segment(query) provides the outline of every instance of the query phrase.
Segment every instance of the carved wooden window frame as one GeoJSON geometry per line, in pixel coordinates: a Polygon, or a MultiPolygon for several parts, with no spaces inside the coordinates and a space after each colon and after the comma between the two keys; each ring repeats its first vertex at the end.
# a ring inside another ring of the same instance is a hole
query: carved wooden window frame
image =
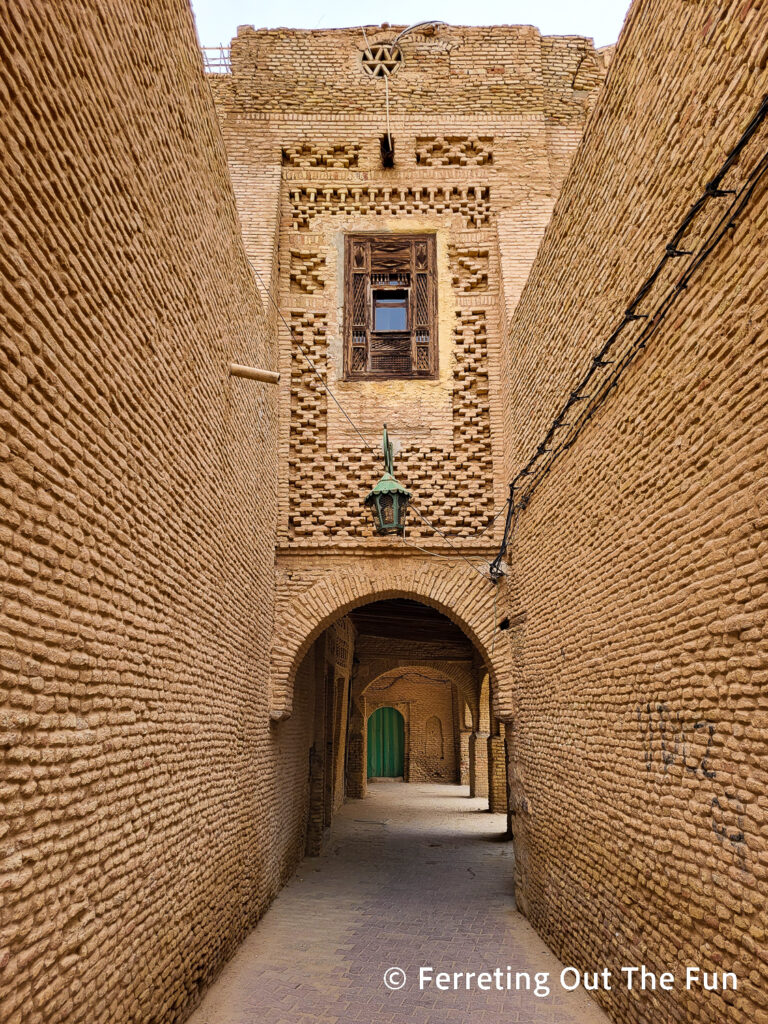
{"type": "Polygon", "coordinates": [[[389,232],[385,234],[351,234],[345,236],[344,293],[344,378],[348,380],[435,379],[438,375],[436,241],[434,234],[403,235],[389,232]],[[374,292],[401,291],[408,289],[408,330],[399,332],[373,330],[373,312],[374,292]]]}

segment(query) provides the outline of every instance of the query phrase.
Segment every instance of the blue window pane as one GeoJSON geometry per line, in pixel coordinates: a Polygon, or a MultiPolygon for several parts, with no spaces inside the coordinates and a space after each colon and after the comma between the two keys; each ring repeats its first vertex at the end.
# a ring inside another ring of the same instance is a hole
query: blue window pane
{"type": "Polygon", "coordinates": [[[407,297],[403,293],[374,293],[374,331],[404,331],[408,330],[407,319],[407,297]]]}

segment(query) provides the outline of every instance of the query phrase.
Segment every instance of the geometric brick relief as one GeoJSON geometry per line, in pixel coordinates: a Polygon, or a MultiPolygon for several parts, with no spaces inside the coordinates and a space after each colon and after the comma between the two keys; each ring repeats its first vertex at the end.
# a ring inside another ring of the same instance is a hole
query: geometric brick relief
{"type": "Polygon", "coordinates": [[[483,291],[487,290],[488,284],[489,249],[470,245],[458,245],[450,244],[449,249],[449,257],[453,288],[461,292],[483,291]]]}
{"type": "MultiPolygon", "coordinates": [[[[461,539],[486,527],[493,509],[493,469],[488,402],[487,339],[484,310],[466,309],[458,311],[454,333],[455,355],[453,378],[453,446],[448,453],[440,444],[409,444],[406,437],[397,458],[397,477],[412,490],[422,513],[449,536],[461,539]]],[[[318,541],[371,537],[372,520],[361,503],[383,470],[378,450],[372,452],[358,444],[345,444],[328,450],[328,403],[326,391],[309,368],[297,345],[293,344],[291,359],[291,408],[289,464],[289,536],[318,541]]],[[[328,378],[328,320],[326,312],[295,310],[289,315],[293,331],[324,381],[328,378]]],[[[412,514],[407,536],[419,541],[431,537],[433,531],[412,514]]]]}
{"type": "Polygon", "coordinates": [[[492,476],[493,471],[490,422],[487,331],[485,311],[480,310],[457,310],[454,332],[455,346],[455,360],[453,378],[453,459],[457,466],[473,468],[462,489],[459,507],[465,507],[467,514],[484,509],[489,516],[493,507],[492,476]]]}
{"type": "Polygon", "coordinates": [[[348,169],[357,167],[361,148],[359,143],[345,144],[341,143],[329,146],[316,146],[309,143],[302,143],[287,147],[282,150],[282,165],[304,168],[348,169]]]}
{"type": "MultiPolygon", "coordinates": [[[[288,472],[290,494],[289,527],[293,533],[304,535],[315,532],[317,503],[323,491],[320,482],[326,463],[327,393],[295,343],[291,350],[291,400],[289,462],[288,472]]],[[[295,312],[290,313],[292,334],[300,339],[301,345],[323,379],[327,380],[327,319],[325,313],[295,312]]]]}
{"type": "Polygon", "coordinates": [[[324,290],[324,281],[321,275],[321,269],[326,263],[325,257],[318,253],[306,250],[291,250],[290,255],[290,289],[293,292],[312,293],[324,290]]]}
{"type": "Polygon", "coordinates": [[[490,189],[486,186],[433,186],[419,187],[391,186],[304,186],[289,187],[293,227],[300,230],[307,230],[313,217],[324,214],[339,215],[361,215],[436,214],[457,213],[463,216],[468,227],[479,227],[488,223],[490,215],[490,189]]]}
{"type": "Polygon", "coordinates": [[[480,166],[493,162],[492,146],[494,141],[492,137],[480,137],[474,136],[442,136],[422,137],[416,138],[416,164],[428,166],[480,166]]]}
{"type": "MultiPolygon", "coordinates": [[[[484,311],[465,310],[458,312],[454,338],[456,344],[452,399],[453,441],[452,452],[438,445],[408,445],[406,438],[397,458],[398,478],[413,492],[422,513],[437,527],[455,538],[475,533],[488,526],[493,506],[488,383],[486,322],[484,311]]],[[[295,344],[292,351],[289,474],[289,536],[320,541],[369,537],[373,531],[370,516],[363,507],[363,499],[383,470],[378,450],[371,451],[359,445],[344,445],[327,450],[327,395],[295,344]]],[[[328,334],[326,313],[292,311],[291,326],[323,378],[327,380],[328,334]]],[[[431,537],[433,531],[411,515],[408,535],[415,540],[431,537]]]]}
{"type": "MultiPolygon", "coordinates": [[[[479,464],[468,464],[437,445],[408,447],[406,443],[397,456],[397,476],[412,492],[421,512],[437,527],[455,538],[478,532],[488,524],[492,506],[490,475],[488,471],[490,446],[479,464]]],[[[371,516],[363,506],[363,500],[373,484],[382,474],[380,453],[349,445],[333,449],[317,461],[310,475],[305,477],[308,496],[312,486],[321,511],[309,521],[303,521],[300,516],[293,516],[293,535],[325,540],[371,537],[372,531],[371,516]]],[[[433,537],[433,531],[414,514],[410,516],[407,537],[417,540],[433,537]]]]}

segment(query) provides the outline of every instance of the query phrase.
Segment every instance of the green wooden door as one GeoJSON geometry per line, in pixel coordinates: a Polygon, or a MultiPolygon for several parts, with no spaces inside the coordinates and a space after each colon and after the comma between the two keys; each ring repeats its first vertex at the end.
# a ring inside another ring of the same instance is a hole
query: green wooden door
{"type": "Polygon", "coordinates": [[[367,774],[369,778],[403,777],[404,771],[404,719],[400,712],[390,707],[380,707],[368,718],[367,741],[367,774]]]}

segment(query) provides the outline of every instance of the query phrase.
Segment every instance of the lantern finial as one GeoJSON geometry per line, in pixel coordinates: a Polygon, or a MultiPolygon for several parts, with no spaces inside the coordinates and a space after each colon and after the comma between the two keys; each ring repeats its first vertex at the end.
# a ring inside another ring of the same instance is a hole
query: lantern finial
{"type": "Polygon", "coordinates": [[[385,471],[391,475],[394,475],[393,462],[394,456],[392,443],[389,441],[387,427],[384,423],[382,441],[382,448],[384,456],[385,471]]]}

